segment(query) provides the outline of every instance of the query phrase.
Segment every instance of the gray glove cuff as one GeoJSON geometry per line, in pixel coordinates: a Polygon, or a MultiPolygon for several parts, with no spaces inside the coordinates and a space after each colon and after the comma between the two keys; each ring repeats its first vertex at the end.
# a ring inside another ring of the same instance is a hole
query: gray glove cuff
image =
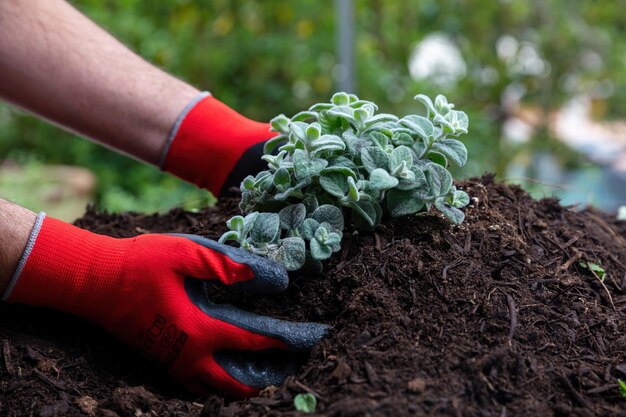
{"type": "Polygon", "coordinates": [[[204,91],[195,96],[186,106],[183,110],[179,115],[174,124],[169,134],[165,143],[158,162],[158,168],[163,171],[166,158],[172,143],[177,134],[181,124],[191,109],[200,101],[206,97],[211,95],[211,92],[204,91]]]}
{"type": "Polygon", "coordinates": [[[11,294],[23,270],[33,248],[43,222],[46,216],[45,212],[40,212],[37,217],[29,237],[27,244],[16,269],[1,299],[3,301],[7,301],[11,294]]]}

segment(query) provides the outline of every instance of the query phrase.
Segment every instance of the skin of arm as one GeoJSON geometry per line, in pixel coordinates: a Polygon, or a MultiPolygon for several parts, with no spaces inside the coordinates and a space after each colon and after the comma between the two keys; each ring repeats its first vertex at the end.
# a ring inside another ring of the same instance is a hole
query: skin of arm
{"type": "Polygon", "coordinates": [[[36,219],[36,214],[31,211],[9,202],[0,198],[0,295],[3,294],[9,282],[17,267],[19,261],[25,248],[36,219]]]}
{"type": "Polygon", "coordinates": [[[83,15],[64,0],[1,0],[0,5],[0,97],[69,130],[89,138],[99,143],[149,163],[157,164],[169,133],[178,116],[199,91],[145,61],[83,15]]]}

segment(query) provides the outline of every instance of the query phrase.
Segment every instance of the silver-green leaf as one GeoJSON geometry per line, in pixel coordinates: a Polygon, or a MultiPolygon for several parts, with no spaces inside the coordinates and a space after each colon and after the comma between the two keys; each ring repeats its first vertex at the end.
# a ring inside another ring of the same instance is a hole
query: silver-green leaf
{"type": "Polygon", "coordinates": [[[455,139],[443,139],[438,141],[433,144],[432,149],[437,151],[444,155],[457,166],[461,167],[465,165],[467,161],[467,149],[463,143],[455,139]]]}
{"type": "Polygon", "coordinates": [[[278,238],[280,230],[280,224],[279,215],[276,213],[259,213],[259,214],[250,232],[250,237],[254,244],[266,244],[275,242],[278,238]]]}
{"type": "Polygon", "coordinates": [[[289,271],[295,271],[299,269],[304,265],[306,258],[306,251],[305,242],[299,237],[288,237],[281,240],[279,246],[275,249],[269,251],[268,256],[271,259],[281,264],[289,271]]]}
{"type": "Polygon", "coordinates": [[[328,161],[324,159],[318,158],[311,158],[307,155],[305,151],[298,149],[294,151],[293,159],[294,167],[296,178],[301,179],[308,178],[317,175],[328,165],[328,161]]]}
{"type": "Polygon", "coordinates": [[[341,209],[332,205],[326,204],[320,206],[312,213],[311,217],[320,223],[326,222],[330,224],[334,229],[338,231],[342,231],[344,227],[344,218],[341,209]]]}
{"type": "Polygon", "coordinates": [[[291,230],[295,229],[301,226],[305,219],[306,215],[306,209],[303,203],[289,205],[281,210],[280,210],[279,214],[280,226],[282,229],[291,230]]]}
{"type": "Polygon", "coordinates": [[[413,214],[419,212],[424,206],[423,202],[415,191],[404,191],[395,189],[388,192],[387,197],[387,207],[392,217],[396,217],[413,214]]]}
{"type": "Polygon", "coordinates": [[[455,224],[459,224],[462,223],[465,217],[464,213],[462,211],[455,207],[450,206],[446,204],[443,197],[440,197],[435,200],[435,207],[440,211],[451,221],[455,224]]]}
{"type": "Polygon", "coordinates": [[[361,161],[365,169],[370,173],[376,169],[380,168],[387,169],[389,166],[389,158],[388,154],[381,149],[377,147],[368,147],[361,150],[361,161]]]}
{"type": "Polygon", "coordinates": [[[397,186],[399,182],[398,179],[390,175],[385,169],[377,168],[371,172],[369,180],[369,187],[376,190],[385,190],[393,188],[397,186]]]}

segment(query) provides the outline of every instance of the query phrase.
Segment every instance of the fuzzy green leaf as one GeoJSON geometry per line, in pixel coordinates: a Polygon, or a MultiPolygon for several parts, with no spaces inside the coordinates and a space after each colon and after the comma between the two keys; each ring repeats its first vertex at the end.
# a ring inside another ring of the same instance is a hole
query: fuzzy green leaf
{"type": "Polygon", "coordinates": [[[247,236],[250,232],[256,221],[260,213],[256,212],[251,212],[244,217],[244,225],[241,231],[242,236],[247,236]]]}
{"type": "Polygon", "coordinates": [[[350,102],[350,106],[356,109],[356,108],[360,108],[364,106],[367,106],[371,108],[374,112],[378,110],[378,106],[374,103],[370,101],[364,100],[358,100],[350,102]]]}
{"type": "Polygon", "coordinates": [[[250,237],[253,243],[257,246],[274,242],[278,239],[280,228],[280,224],[279,215],[276,213],[259,213],[259,214],[250,232],[250,237]]]}
{"type": "Polygon", "coordinates": [[[287,136],[283,134],[284,135],[279,135],[266,141],[263,150],[264,154],[272,154],[276,148],[280,146],[286,142],[287,138],[287,136]]]}
{"type": "Polygon", "coordinates": [[[414,142],[415,142],[411,136],[410,134],[403,132],[394,132],[392,137],[391,139],[392,143],[396,146],[409,146],[409,147],[413,146],[414,142]]]}
{"type": "Polygon", "coordinates": [[[312,181],[310,177],[304,179],[300,181],[296,184],[292,186],[287,188],[283,191],[275,194],[273,199],[279,201],[284,201],[295,193],[300,192],[301,189],[311,184],[312,181]]]}
{"type": "Polygon", "coordinates": [[[418,166],[414,166],[410,168],[411,175],[402,177],[398,177],[399,182],[396,188],[400,190],[410,190],[415,189],[421,186],[426,183],[426,178],[423,171],[418,166]]]}
{"type": "Polygon", "coordinates": [[[465,192],[460,190],[456,190],[454,193],[453,197],[452,206],[460,209],[468,205],[470,200],[468,194],[465,192]]]}
{"type": "Polygon", "coordinates": [[[434,124],[439,126],[444,132],[453,134],[455,133],[455,129],[452,123],[449,122],[445,117],[440,114],[436,114],[434,118],[433,117],[433,122],[434,124]]]}
{"type": "Polygon", "coordinates": [[[389,114],[380,114],[373,116],[366,120],[365,127],[370,127],[376,124],[380,123],[395,122],[399,120],[396,116],[389,114]]]}
{"type": "Polygon", "coordinates": [[[324,222],[320,224],[320,225],[314,234],[314,239],[320,242],[321,243],[326,243],[326,239],[329,233],[329,229],[333,228],[328,223],[324,222]]]}
{"type": "Polygon", "coordinates": [[[301,226],[306,216],[306,209],[304,204],[299,203],[290,205],[279,211],[280,226],[282,229],[291,230],[295,229],[301,226]]]}
{"type": "Polygon", "coordinates": [[[419,94],[414,97],[414,99],[422,103],[426,107],[428,115],[434,114],[438,113],[431,99],[427,96],[423,94],[419,94]]]}
{"type": "Polygon", "coordinates": [[[334,252],[340,248],[340,245],[342,237],[341,235],[335,232],[331,232],[327,234],[326,241],[325,243],[330,246],[333,250],[333,252],[334,252]]]}
{"type": "Polygon", "coordinates": [[[242,181],[241,187],[240,187],[242,192],[245,190],[251,190],[254,188],[255,184],[255,180],[253,176],[249,175],[242,181]]]}
{"type": "Polygon", "coordinates": [[[340,172],[331,172],[327,173],[320,175],[319,181],[322,188],[329,193],[334,196],[339,198],[343,197],[348,193],[349,189],[347,178],[347,176],[340,172]]]}
{"type": "Polygon", "coordinates": [[[332,96],[331,101],[334,105],[339,106],[346,106],[350,104],[350,98],[348,94],[343,92],[339,92],[337,93],[336,93],[332,96]]]}
{"type": "Polygon", "coordinates": [[[461,134],[465,134],[468,132],[469,120],[467,116],[464,112],[460,111],[453,110],[446,116],[446,120],[450,122],[454,129],[454,134],[457,136],[461,134]]]}
{"type": "Polygon", "coordinates": [[[385,190],[393,188],[398,185],[399,182],[398,179],[390,175],[385,169],[377,168],[371,172],[369,180],[369,187],[376,190],[385,190]]]}
{"type": "Polygon", "coordinates": [[[341,137],[345,144],[349,154],[345,156],[349,156],[354,155],[359,155],[362,148],[369,146],[369,142],[356,136],[356,134],[351,130],[347,130],[342,133],[341,137]]]}
{"type": "Polygon", "coordinates": [[[238,215],[233,217],[227,221],[227,226],[229,230],[239,232],[243,231],[244,225],[245,225],[245,221],[243,216],[238,215]]]}
{"type": "Polygon", "coordinates": [[[431,163],[426,166],[425,170],[426,178],[431,190],[431,195],[434,197],[445,196],[449,191],[452,186],[452,178],[450,173],[443,167],[433,163],[431,163]]]}
{"type": "MultiPolygon", "coordinates": [[[[293,116],[291,119],[292,122],[299,121],[305,122],[305,121],[309,120],[316,119],[318,114],[316,111],[302,111],[293,116]]],[[[331,108],[332,106],[328,107],[331,108]]]]}
{"type": "Polygon", "coordinates": [[[267,162],[269,167],[274,170],[284,167],[284,162],[283,164],[284,159],[287,154],[286,150],[281,150],[278,154],[274,155],[273,154],[265,155],[262,156],[261,159],[267,162]]]}
{"type": "Polygon", "coordinates": [[[408,115],[400,120],[400,124],[410,129],[413,133],[417,135],[423,139],[427,139],[433,135],[434,131],[434,127],[431,121],[424,117],[416,115],[408,115]]]}
{"type": "Polygon", "coordinates": [[[400,216],[413,214],[419,212],[424,206],[423,202],[415,191],[405,191],[393,189],[388,192],[387,197],[387,206],[392,217],[396,217],[400,216]]]}
{"type": "Polygon", "coordinates": [[[231,230],[226,232],[219,238],[218,243],[223,244],[228,241],[239,241],[240,239],[240,233],[231,230]]]}
{"type": "Polygon", "coordinates": [[[335,156],[337,157],[329,158],[329,163],[328,168],[343,167],[348,168],[352,170],[356,170],[357,166],[355,162],[349,158],[345,156],[335,156]]]}
{"type": "Polygon", "coordinates": [[[386,151],[390,150],[390,137],[383,133],[379,131],[373,131],[369,133],[369,138],[372,142],[375,145],[384,151],[386,151]]]}
{"type": "Polygon", "coordinates": [[[313,195],[307,195],[302,201],[306,209],[306,213],[313,213],[319,206],[319,204],[317,198],[313,195]]]}
{"type": "Polygon", "coordinates": [[[310,242],[310,250],[312,258],[319,261],[327,259],[332,255],[332,250],[331,246],[326,244],[322,243],[316,239],[312,239],[310,242]]]}
{"type": "Polygon", "coordinates": [[[348,205],[361,217],[365,220],[370,227],[375,227],[377,222],[377,215],[376,210],[374,206],[371,202],[367,202],[363,201],[364,202],[352,202],[348,205]]]}
{"type": "Polygon", "coordinates": [[[312,213],[311,217],[320,223],[324,222],[328,223],[337,231],[342,231],[344,227],[344,221],[343,214],[340,208],[332,205],[326,204],[320,206],[312,213]]]}
{"type": "Polygon", "coordinates": [[[289,133],[289,126],[290,120],[284,114],[280,114],[272,119],[270,122],[271,128],[273,131],[286,134],[289,133]]]}
{"type": "Polygon", "coordinates": [[[290,130],[290,139],[293,139],[294,141],[298,140],[306,144],[308,141],[306,130],[308,128],[309,124],[302,122],[290,122],[289,126],[290,130]]]}
{"type": "Polygon", "coordinates": [[[456,165],[460,167],[464,166],[467,161],[467,150],[464,144],[458,140],[452,139],[444,139],[438,141],[434,143],[432,148],[440,153],[444,155],[456,165]]]}
{"type": "Polygon", "coordinates": [[[443,167],[446,168],[448,165],[446,156],[442,154],[439,152],[432,151],[428,153],[428,159],[434,163],[443,167]]]}
{"type": "Polygon", "coordinates": [[[353,177],[349,177],[347,178],[348,188],[348,198],[353,201],[359,201],[360,199],[359,187],[353,177]]]}
{"type": "Polygon", "coordinates": [[[341,119],[331,115],[327,111],[323,111],[318,116],[318,120],[322,128],[322,133],[332,133],[341,126],[341,119]]]}
{"type": "Polygon", "coordinates": [[[389,158],[388,154],[381,149],[377,147],[368,147],[361,150],[361,160],[364,167],[369,173],[379,168],[386,169],[389,167],[389,158]]]}
{"type": "Polygon", "coordinates": [[[323,151],[340,151],[345,149],[346,145],[344,141],[338,136],[334,135],[323,135],[309,144],[309,148],[313,155],[317,154],[323,151]]]}
{"type": "Polygon", "coordinates": [[[306,240],[310,240],[314,238],[315,233],[319,227],[320,226],[320,222],[312,218],[308,218],[304,220],[304,221],[301,228],[302,235],[306,240]]]}
{"type": "Polygon", "coordinates": [[[334,104],[330,103],[318,103],[316,104],[315,104],[309,108],[309,112],[314,112],[318,113],[324,111],[326,111],[334,107],[334,104]]]}
{"type": "Polygon", "coordinates": [[[436,96],[434,104],[436,111],[442,115],[444,115],[448,114],[450,110],[454,108],[454,104],[448,102],[447,98],[443,95],[440,94],[436,96]]]}
{"type": "Polygon", "coordinates": [[[269,168],[253,177],[247,176],[241,184],[241,210],[249,216],[229,220],[230,234],[223,239],[235,240],[244,248],[283,263],[291,270],[310,264],[322,268],[319,259],[325,259],[340,248],[345,214],[350,214],[353,230],[373,230],[383,218],[382,204],[386,206],[385,211],[394,216],[410,214],[437,206],[447,216],[457,223],[464,215],[459,209],[469,204],[469,196],[452,185],[452,178],[447,169],[448,163],[461,166],[467,162],[467,151],[461,142],[445,137],[467,132],[468,122],[466,114],[455,110],[443,95],[433,100],[421,94],[415,97],[427,107],[427,117],[408,115],[399,120],[395,115],[377,114],[378,108],[374,103],[360,99],[354,94],[336,93],[329,103],[319,103],[289,119],[282,115],[273,120],[272,128],[281,134],[265,142],[263,159],[269,168]],[[265,210],[262,215],[253,210],[265,210]],[[284,244],[285,239],[295,239],[284,244]]]}
{"type": "Polygon", "coordinates": [[[337,173],[342,175],[346,177],[350,177],[357,178],[357,173],[352,169],[347,167],[339,166],[328,166],[328,167],[322,170],[320,174],[322,176],[324,175],[337,173]]]}
{"type": "Polygon", "coordinates": [[[454,207],[447,205],[443,197],[440,197],[435,200],[435,207],[447,217],[451,221],[455,224],[459,224],[462,223],[465,217],[464,213],[460,210],[454,207]]]}
{"type": "Polygon", "coordinates": [[[350,121],[356,121],[355,117],[354,116],[354,109],[348,106],[337,106],[327,111],[327,114],[350,121]]]}
{"type": "Polygon", "coordinates": [[[409,169],[413,164],[413,157],[410,148],[404,146],[400,146],[394,149],[390,157],[388,166],[391,171],[396,170],[404,163],[404,168],[409,169]]]}
{"type": "Polygon", "coordinates": [[[286,168],[279,168],[274,174],[273,180],[273,184],[275,185],[277,189],[281,191],[285,191],[289,187],[291,183],[291,178],[289,172],[286,168]]]}
{"type": "Polygon", "coordinates": [[[289,271],[295,271],[299,269],[304,265],[306,258],[306,249],[304,240],[299,237],[288,237],[281,240],[278,247],[267,254],[269,258],[281,264],[289,271]]]}
{"type": "Polygon", "coordinates": [[[296,178],[300,179],[309,178],[313,176],[317,175],[328,165],[328,161],[323,159],[317,158],[309,158],[305,151],[301,150],[296,150],[293,155],[293,159],[294,167],[296,178]]]}
{"type": "Polygon", "coordinates": [[[369,113],[366,108],[359,108],[354,110],[354,118],[362,125],[364,125],[365,121],[369,118],[369,113]]]}
{"type": "Polygon", "coordinates": [[[311,123],[306,129],[306,135],[309,143],[317,139],[321,136],[321,127],[319,123],[311,123]]]}

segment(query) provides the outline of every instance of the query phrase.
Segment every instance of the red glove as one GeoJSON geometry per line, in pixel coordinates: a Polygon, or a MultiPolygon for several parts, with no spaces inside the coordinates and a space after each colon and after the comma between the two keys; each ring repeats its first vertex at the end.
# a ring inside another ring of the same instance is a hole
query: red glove
{"type": "Polygon", "coordinates": [[[266,163],[261,159],[264,142],[278,134],[270,131],[270,124],[252,121],[239,114],[207,93],[202,93],[188,105],[179,117],[167,141],[161,157],[160,168],[210,191],[216,195],[225,195],[231,187],[239,187],[241,181],[248,175],[253,175],[266,168],[266,163]]]}
{"type": "Polygon", "coordinates": [[[148,234],[126,239],[117,239],[95,234],[46,216],[42,213],[38,218],[23,256],[2,300],[54,308],[78,315],[101,325],[124,342],[166,366],[174,377],[191,390],[205,395],[211,387],[221,389],[235,396],[252,396],[267,385],[277,384],[296,369],[303,355],[323,337],[327,326],[315,323],[293,323],[247,313],[230,306],[211,303],[206,296],[204,282],[214,280],[240,291],[268,293],[284,290],[288,284],[288,276],[282,266],[239,249],[227,246],[193,235],[168,235],[148,234]]]}

